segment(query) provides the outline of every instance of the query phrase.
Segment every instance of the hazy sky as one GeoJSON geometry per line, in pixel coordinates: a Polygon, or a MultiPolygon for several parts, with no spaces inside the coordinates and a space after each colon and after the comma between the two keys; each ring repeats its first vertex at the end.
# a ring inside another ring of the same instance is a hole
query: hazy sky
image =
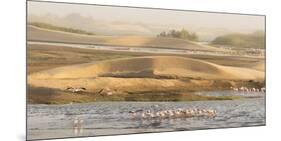
{"type": "Polygon", "coordinates": [[[246,30],[249,32],[257,30],[264,30],[264,16],[255,16],[232,14],[224,14],[212,13],[200,12],[180,11],[149,9],[132,8],[116,7],[89,5],[70,4],[58,3],[36,2],[28,1],[28,14],[40,16],[42,15],[51,14],[62,17],[74,13],[78,13],[82,16],[91,17],[96,20],[108,21],[110,22],[114,21],[134,23],[152,24],[161,25],[173,25],[193,27],[201,28],[211,28],[230,29],[237,32],[246,30]]]}

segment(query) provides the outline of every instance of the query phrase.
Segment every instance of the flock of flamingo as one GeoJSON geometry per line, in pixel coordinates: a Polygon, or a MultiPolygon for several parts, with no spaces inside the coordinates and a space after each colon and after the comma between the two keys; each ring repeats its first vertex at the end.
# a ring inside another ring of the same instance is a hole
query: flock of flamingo
{"type": "MultiPolygon", "coordinates": [[[[259,88],[253,88],[255,87],[251,88],[245,87],[243,86],[239,88],[240,87],[232,87],[231,85],[230,89],[237,92],[260,92],[265,93],[266,91],[265,87],[259,88]]],[[[71,92],[74,93],[85,92],[86,90],[87,89],[83,87],[75,88],[71,87],[67,87],[66,90],[71,92]]],[[[97,93],[100,93],[106,90],[108,91],[110,91],[106,89],[102,89],[97,93]]],[[[106,91],[107,95],[112,95],[112,92],[107,92],[106,91]]]]}
{"type": "Polygon", "coordinates": [[[215,117],[217,114],[216,110],[210,109],[196,109],[198,108],[192,109],[187,109],[177,108],[179,109],[171,110],[163,110],[155,112],[150,110],[142,111],[144,110],[133,111],[129,111],[129,115],[130,114],[132,119],[151,119],[158,118],[162,119],[167,118],[181,118],[198,117],[215,117]]]}
{"type": "Polygon", "coordinates": [[[253,88],[243,87],[243,86],[239,88],[235,87],[230,87],[231,90],[239,92],[260,92],[265,93],[266,91],[267,90],[263,87],[259,89],[260,88],[253,88]]]}

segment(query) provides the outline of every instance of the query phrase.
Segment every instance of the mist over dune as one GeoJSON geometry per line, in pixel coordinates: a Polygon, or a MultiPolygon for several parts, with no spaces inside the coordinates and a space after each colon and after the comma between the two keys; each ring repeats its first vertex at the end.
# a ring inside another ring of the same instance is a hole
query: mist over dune
{"type": "Polygon", "coordinates": [[[42,22],[56,25],[61,26],[76,28],[78,28],[89,31],[94,32],[101,35],[144,35],[153,36],[160,32],[162,28],[160,27],[162,26],[154,25],[146,25],[142,23],[133,23],[117,21],[110,22],[106,21],[96,20],[94,18],[90,17],[80,16],[82,15],[75,13],[73,13],[63,17],[56,16],[51,14],[47,14],[42,16],[30,15],[28,17],[28,22],[42,22]]]}
{"type": "MultiPolygon", "coordinates": [[[[58,16],[51,14],[47,14],[39,16],[34,14],[28,15],[28,22],[40,22],[57,25],[58,26],[62,26],[72,28],[76,28],[96,33],[102,35],[119,35],[123,36],[130,35],[151,36],[155,36],[161,32],[166,31],[171,29],[175,29],[179,30],[183,28],[187,29],[192,32],[196,32],[199,36],[201,41],[210,41],[214,39],[218,36],[231,33],[236,31],[229,29],[218,27],[215,28],[199,26],[188,24],[179,25],[173,24],[164,25],[158,24],[152,24],[147,21],[143,22],[115,21],[109,21],[97,20],[92,17],[83,16],[77,13],[72,13],[65,16],[58,16]]],[[[242,32],[249,33],[249,31],[243,30],[242,32]]]]}

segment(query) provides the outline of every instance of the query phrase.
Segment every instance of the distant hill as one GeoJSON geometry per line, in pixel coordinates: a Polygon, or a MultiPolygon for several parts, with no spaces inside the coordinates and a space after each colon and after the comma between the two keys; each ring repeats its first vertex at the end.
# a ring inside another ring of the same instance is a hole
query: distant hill
{"type": "Polygon", "coordinates": [[[30,22],[32,23],[27,23],[30,25],[41,28],[47,29],[60,31],[73,33],[82,34],[90,35],[94,35],[94,33],[85,31],[83,30],[71,28],[66,27],[56,26],[51,24],[39,22],[30,22]]]}
{"type": "Polygon", "coordinates": [[[75,34],[54,30],[50,30],[43,28],[36,27],[31,25],[28,25],[28,34],[27,39],[30,41],[35,41],[54,42],[73,43],[103,45],[121,46],[138,47],[147,47],[164,48],[187,49],[207,51],[219,51],[223,49],[212,47],[199,45],[199,44],[186,40],[174,38],[155,37],[137,36],[113,36],[93,35],[89,35],[75,34]]]}
{"type": "Polygon", "coordinates": [[[88,16],[82,15],[74,12],[63,16],[59,16],[55,14],[48,13],[42,15],[29,13],[27,18],[28,22],[38,22],[47,23],[58,26],[84,30],[85,31],[92,32],[99,35],[122,36],[149,36],[153,37],[160,33],[164,31],[168,32],[168,31],[173,29],[178,31],[182,28],[188,29],[190,33],[196,32],[199,38],[198,41],[204,41],[208,42],[212,41],[215,37],[232,33],[239,31],[239,32],[248,33],[253,31],[253,29],[248,29],[238,30],[234,28],[229,27],[225,27],[217,26],[219,27],[206,26],[202,26],[202,23],[188,23],[174,24],[160,23],[156,24],[149,21],[140,21],[136,22],[120,20],[103,20],[99,19],[94,16],[88,16]]]}
{"type": "Polygon", "coordinates": [[[260,31],[255,32],[250,34],[238,34],[240,33],[233,34],[229,34],[217,37],[212,42],[213,45],[223,45],[231,47],[251,48],[264,48],[264,46],[265,40],[264,35],[265,37],[264,32],[260,31]]]}

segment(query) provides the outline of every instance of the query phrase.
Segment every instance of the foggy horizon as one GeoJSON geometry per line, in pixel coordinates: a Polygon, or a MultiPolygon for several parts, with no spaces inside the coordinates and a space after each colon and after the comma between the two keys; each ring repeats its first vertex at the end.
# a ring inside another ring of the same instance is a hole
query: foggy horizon
{"type": "Polygon", "coordinates": [[[264,31],[264,16],[231,14],[213,13],[204,12],[184,11],[153,9],[134,8],[128,7],[117,7],[93,5],[70,4],[66,3],[56,3],[44,2],[28,1],[28,17],[29,21],[33,21],[42,20],[42,22],[48,22],[52,24],[67,26],[78,28],[79,27],[83,29],[98,33],[98,34],[111,35],[148,35],[153,36],[158,34],[162,31],[166,31],[172,29],[180,29],[184,28],[197,33],[204,38],[208,39],[220,35],[228,33],[249,33],[257,31],[264,31]],[[97,26],[104,26],[104,29],[98,29],[97,26]]]}

